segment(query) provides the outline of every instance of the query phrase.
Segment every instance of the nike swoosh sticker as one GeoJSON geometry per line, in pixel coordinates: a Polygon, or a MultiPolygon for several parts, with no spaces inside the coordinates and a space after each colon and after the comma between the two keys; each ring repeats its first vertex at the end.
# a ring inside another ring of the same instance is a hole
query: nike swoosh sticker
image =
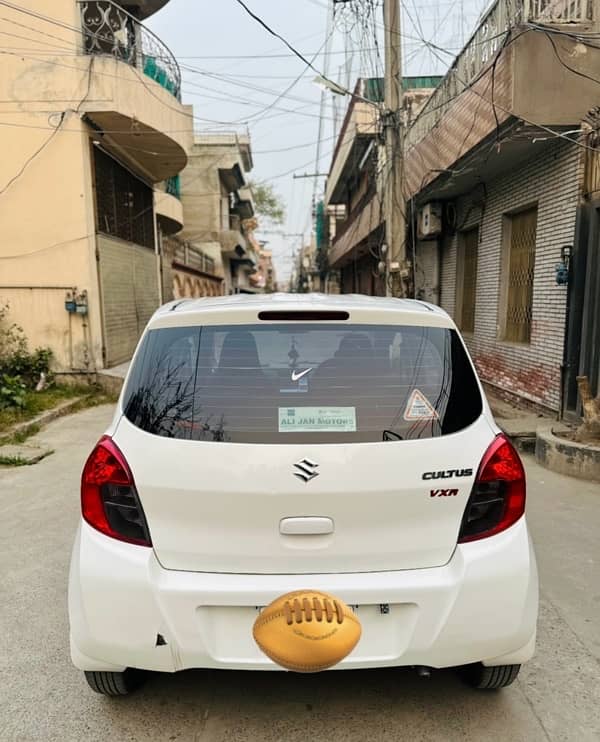
{"type": "Polygon", "coordinates": [[[310,368],[309,368],[299,373],[295,372],[297,371],[292,372],[292,381],[297,381],[314,369],[310,368]]]}

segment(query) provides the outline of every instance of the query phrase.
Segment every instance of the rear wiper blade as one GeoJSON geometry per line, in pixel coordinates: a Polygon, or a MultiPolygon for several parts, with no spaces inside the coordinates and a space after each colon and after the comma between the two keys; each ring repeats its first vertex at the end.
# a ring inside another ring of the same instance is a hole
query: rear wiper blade
{"type": "Polygon", "coordinates": [[[388,430],[383,430],[383,441],[401,441],[405,439],[396,432],[388,430]]]}

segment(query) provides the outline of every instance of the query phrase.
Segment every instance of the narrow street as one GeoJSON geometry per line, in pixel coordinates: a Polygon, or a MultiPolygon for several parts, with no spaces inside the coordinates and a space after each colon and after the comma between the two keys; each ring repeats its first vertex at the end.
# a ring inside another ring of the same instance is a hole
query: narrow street
{"type": "Polygon", "coordinates": [[[102,406],[53,423],[46,431],[53,441],[56,453],[36,466],[0,470],[0,542],[3,576],[0,598],[3,606],[3,640],[0,655],[2,702],[0,709],[0,737],[1,741],[150,740],[305,740],[316,732],[321,739],[358,740],[508,740],[590,741],[600,739],[600,565],[598,541],[600,526],[600,487],[559,476],[539,468],[530,457],[527,461],[529,480],[529,515],[541,572],[542,600],[537,656],[522,672],[517,684],[502,692],[486,694],[466,689],[450,671],[437,672],[426,682],[409,670],[330,673],[310,676],[193,671],[174,676],[154,676],[140,692],[126,699],[111,700],[93,694],[69,661],[66,604],[67,571],[73,534],[78,518],[78,480],[83,460],[111,417],[111,408],[102,406]]]}

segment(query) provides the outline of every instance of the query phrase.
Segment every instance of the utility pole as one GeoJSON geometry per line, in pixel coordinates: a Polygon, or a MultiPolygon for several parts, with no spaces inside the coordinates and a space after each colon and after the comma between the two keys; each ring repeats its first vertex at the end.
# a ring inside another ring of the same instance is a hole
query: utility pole
{"type": "Polygon", "coordinates": [[[383,185],[384,193],[384,210],[387,251],[386,256],[386,296],[407,297],[407,277],[409,273],[406,257],[406,220],[404,194],[404,127],[402,105],[403,92],[402,85],[401,16],[399,0],[384,0],[385,58],[385,88],[383,122],[385,137],[385,152],[386,156],[383,185]]]}
{"type": "MultiPolygon", "coordinates": [[[[312,206],[314,210],[317,200],[318,182],[324,130],[324,122],[326,103],[326,89],[324,88],[321,93],[318,134],[317,149],[315,160],[312,206]]],[[[329,78],[330,58],[330,53],[333,35],[332,31],[333,27],[335,2],[328,2],[326,30],[326,39],[323,53],[322,70],[325,77],[329,78]]]]}

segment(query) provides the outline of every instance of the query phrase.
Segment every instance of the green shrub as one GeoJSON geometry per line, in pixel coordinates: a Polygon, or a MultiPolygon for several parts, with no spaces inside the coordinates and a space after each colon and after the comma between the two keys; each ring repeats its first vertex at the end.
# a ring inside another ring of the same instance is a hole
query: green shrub
{"type": "Polygon", "coordinates": [[[18,376],[10,376],[4,373],[0,378],[0,409],[14,408],[23,409],[26,403],[26,387],[18,376]]]}
{"type": "Polygon", "coordinates": [[[24,393],[29,389],[34,389],[42,374],[49,376],[52,359],[52,351],[48,348],[39,348],[29,353],[26,337],[21,327],[10,321],[8,304],[0,307],[0,408],[5,408],[11,407],[22,408],[25,403],[24,393]]]}
{"type": "Polygon", "coordinates": [[[5,363],[0,362],[0,370],[4,373],[14,376],[20,377],[25,384],[27,388],[34,388],[39,380],[42,373],[48,376],[52,357],[52,351],[47,348],[39,348],[31,353],[19,351],[7,359],[5,363]]]}
{"type": "Polygon", "coordinates": [[[13,357],[27,352],[27,342],[23,330],[16,323],[11,323],[8,316],[9,305],[0,306],[0,369],[4,367],[10,360],[13,357]]]}

